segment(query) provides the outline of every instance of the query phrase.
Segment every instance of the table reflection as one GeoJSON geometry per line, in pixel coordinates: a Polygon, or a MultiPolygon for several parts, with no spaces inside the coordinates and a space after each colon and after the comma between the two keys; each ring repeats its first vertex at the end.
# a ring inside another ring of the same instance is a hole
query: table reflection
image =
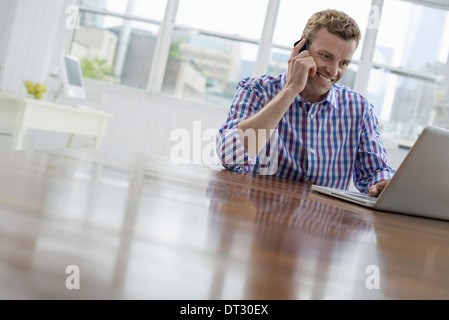
{"type": "MultiPolygon", "coordinates": [[[[207,191],[210,202],[210,240],[214,241],[219,254],[224,257],[218,266],[211,292],[211,298],[221,298],[223,293],[227,290],[225,282],[232,283],[229,277],[238,277],[237,268],[228,265],[239,261],[245,273],[243,287],[233,286],[237,290],[242,289],[241,297],[247,299],[289,299],[306,298],[313,299],[332,298],[338,288],[329,288],[329,285],[341,284],[348,280],[344,273],[355,273],[353,289],[348,295],[356,295],[358,290],[363,290],[367,257],[377,261],[375,248],[376,236],[371,223],[362,216],[352,214],[346,210],[326,203],[310,199],[310,188],[306,184],[289,181],[282,181],[273,177],[263,176],[241,175],[235,183],[227,172],[218,172],[213,175],[207,191]],[[277,192],[275,187],[282,184],[284,189],[277,192]]],[[[238,291],[233,293],[234,297],[239,295],[238,291]]]]}

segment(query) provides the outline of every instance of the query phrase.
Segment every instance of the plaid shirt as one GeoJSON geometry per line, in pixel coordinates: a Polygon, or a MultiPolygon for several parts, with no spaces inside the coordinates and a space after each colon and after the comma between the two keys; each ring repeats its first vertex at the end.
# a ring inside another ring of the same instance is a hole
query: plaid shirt
{"type": "Polygon", "coordinates": [[[352,175],[356,189],[367,194],[369,186],[379,181],[391,178],[395,172],[387,163],[386,151],[380,135],[377,130],[378,123],[373,107],[364,96],[340,84],[333,85],[325,100],[312,104],[306,102],[299,94],[295,99],[277,126],[266,146],[255,157],[250,157],[241,143],[237,126],[240,121],[254,114],[277,95],[286,83],[286,72],[275,77],[266,75],[259,78],[246,78],[240,81],[226,122],[218,132],[216,138],[217,153],[224,167],[236,171],[254,172],[282,177],[340,189],[349,189],[352,175]]]}

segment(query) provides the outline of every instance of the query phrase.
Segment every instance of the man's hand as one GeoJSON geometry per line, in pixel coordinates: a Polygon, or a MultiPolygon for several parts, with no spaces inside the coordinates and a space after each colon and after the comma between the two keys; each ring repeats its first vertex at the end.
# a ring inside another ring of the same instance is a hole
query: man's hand
{"type": "Polygon", "coordinates": [[[379,196],[383,189],[387,186],[390,181],[390,179],[386,180],[383,180],[376,183],[369,188],[369,196],[375,197],[379,196]]]}
{"type": "Polygon", "coordinates": [[[291,87],[298,94],[303,91],[306,85],[309,76],[315,76],[317,67],[315,62],[313,58],[310,54],[308,50],[299,53],[300,49],[305,45],[307,39],[303,38],[293,49],[288,64],[287,82],[286,87],[291,87]]]}

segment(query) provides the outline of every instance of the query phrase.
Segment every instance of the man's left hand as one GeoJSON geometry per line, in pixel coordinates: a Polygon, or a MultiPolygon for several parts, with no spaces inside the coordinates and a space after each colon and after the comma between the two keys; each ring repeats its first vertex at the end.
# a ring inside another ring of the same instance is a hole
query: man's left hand
{"type": "Polygon", "coordinates": [[[386,180],[383,180],[376,183],[369,188],[369,196],[375,197],[379,196],[383,189],[387,186],[390,181],[390,179],[386,180]]]}

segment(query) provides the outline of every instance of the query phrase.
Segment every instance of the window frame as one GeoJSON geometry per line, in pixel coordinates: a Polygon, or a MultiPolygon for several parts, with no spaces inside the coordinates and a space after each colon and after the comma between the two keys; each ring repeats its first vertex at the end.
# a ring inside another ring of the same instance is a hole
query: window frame
{"type": "MultiPolygon", "coordinates": [[[[167,0],[167,3],[163,20],[152,19],[95,8],[84,5],[79,6],[80,13],[82,12],[105,15],[133,21],[155,24],[160,26],[151,70],[147,84],[147,88],[141,89],[119,84],[108,84],[112,86],[121,86],[123,91],[129,89],[130,92],[145,92],[151,95],[162,95],[162,85],[165,73],[173,30],[183,30],[196,32],[200,34],[247,43],[258,45],[258,51],[252,76],[256,76],[267,72],[269,65],[272,49],[292,50],[290,47],[272,42],[281,0],[269,0],[262,32],[260,39],[246,37],[181,25],[175,23],[180,0],[167,0]]],[[[366,28],[365,39],[360,58],[350,63],[358,65],[355,82],[354,89],[364,94],[366,93],[371,70],[373,68],[383,69],[389,72],[409,77],[432,81],[439,85],[449,81],[449,55],[446,61],[445,76],[410,70],[373,62],[372,58],[376,46],[377,30],[366,26],[360,26],[366,28]]],[[[449,5],[433,0],[398,0],[412,3],[434,7],[445,10],[449,10],[449,5]]],[[[379,7],[379,17],[381,19],[384,1],[395,1],[393,0],[372,0],[371,6],[379,7]]],[[[97,81],[87,81],[87,86],[94,85],[97,81]]],[[[215,106],[208,103],[203,103],[209,106],[215,106]]],[[[180,98],[172,97],[178,100],[180,98]]]]}

